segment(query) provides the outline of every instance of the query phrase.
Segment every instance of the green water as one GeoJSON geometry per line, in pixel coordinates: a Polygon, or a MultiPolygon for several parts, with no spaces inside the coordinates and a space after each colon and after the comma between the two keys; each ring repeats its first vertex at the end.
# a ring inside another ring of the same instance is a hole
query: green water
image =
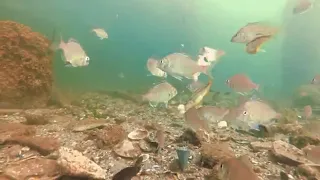
{"type": "MultiPolygon", "coordinates": [[[[212,72],[215,78],[213,89],[220,91],[229,91],[225,84],[225,80],[234,74],[245,72],[257,83],[261,86],[265,95],[271,97],[278,97],[288,93],[301,84],[309,82],[317,71],[319,64],[317,58],[317,50],[310,51],[318,42],[314,41],[310,44],[309,39],[320,39],[317,35],[320,29],[316,17],[320,16],[319,8],[298,17],[291,17],[290,12],[290,5],[284,0],[270,0],[266,1],[248,0],[237,1],[231,0],[220,1],[216,0],[93,0],[56,0],[52,1],[36,0],[1,0],[0,7],[0,20],[13,20],[32,27],[34,31],[38,31],[50,38],[54,30],[66,40],[71,37],[77,39],[86,51],[91,60],[89,66],[84,68],[65,68],[61,59],[61,52],[56,53],[54,64],[55,81],[62,86],[91,90],[115,90],[119,89],[143,92],[161,80],[156,77],[149,76],[145,64],[149,56],[161,57],[180,50],[180,43],[185,45],[184,51],[195,58],[200,47],[206,46],[224,50],[226,54],[212,72]],[[266,52],[253,55],[245,54],[244,45],[231,43],[230,40],[233,34],[242,26],[249,22],[268,21],[280,25],[284,20],[288,24],[278,36],[264,46],[266,52]],[[105,28],[109,35],[109,39],[101,41],[90,30],[96,27],[105,28]],[[119,77],[120,72],[124,74],[124,78],[119,77]]],[[[180,82],[169,77],[168,81],[178,86],[184,86],[188,82],[180,82]]],[[[201,75],[201,79],[206,80],[205,76],[201,75]]]]}

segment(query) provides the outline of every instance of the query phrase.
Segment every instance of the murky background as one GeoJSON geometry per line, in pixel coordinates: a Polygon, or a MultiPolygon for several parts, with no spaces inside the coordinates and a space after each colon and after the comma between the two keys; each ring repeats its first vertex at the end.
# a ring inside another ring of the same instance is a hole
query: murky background
{"type": "Polygon", "coordinates": [[[149,56],[161,57],[180,50],[180,43],[186,45],[182,50],[195,58],[200,47],[206,46],[219,48],[225,50],[227,54],[213,70],[213,74],[215,78],[213,89],[227,91],[228,89],[224,83],[227,78],[239,72],[245,72],[256,82],[262,86],[265,95],[271,97],[281,95],[280,90],[286,93],[291,91],[297,86],[310,80],[317,71],[317,54],[316,50],[319,37],[317,33],[320,28],[316,21],[317,13],[316,9],[305,14],[293,17],[287,9],[293,8],[285,0],[278,0],[257,2],[253,0],[248,0],[236,2],[230,0],[220,1],[203,0],[199,1],[191,0],[166,0],[162,1],[152,0],[134,0],[126,2],[118,1],[107,1],[97,0],[93,2],[85,1],[80,3],[75,0],[40,1],[32,0],[27,2],[15,0],[3,0],[0,5],[0,20],[13,20],[32,27],[36,31],[43,33],[50,39],[55,29],[56,35],[55,39],[59,39],[60,33],[66,41],[70,36],[76,39],[83,45],[92,61],[87,68],[64,68],[59,52],[56,53],[54,64],[56,81],[61,86],[66,86],[76,88],[105,89],[124,89],[142,92],[160,79],[148,76],[145,64],[149,56]],[[286,20],[287,25],[278,36],[264,46],[266,52],[253,55],[245,53],[242,45],[230,43],[230,38],[239,28],[248,22],[265,21],[279,24],[286,20]],[[95,27],[105,28],[109,35],[109,39],[101,42],[90,30],[95,27]]]}

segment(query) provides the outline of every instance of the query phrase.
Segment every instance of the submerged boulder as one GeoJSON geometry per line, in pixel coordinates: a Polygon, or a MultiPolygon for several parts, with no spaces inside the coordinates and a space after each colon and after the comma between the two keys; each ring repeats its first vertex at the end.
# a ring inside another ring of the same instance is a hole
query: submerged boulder
{"type": "Polygon", "coordinates": [[[0,21],[0,98],[0,108],[6,108],[7,106],[14,107],[40,107],[45,105],[50,97],[51,93],[52,79],[52,69],[53,51],[50,50],[50,41],[40,33],[35,32],[34,33],[30,27],[11,21],[0,21]]]}

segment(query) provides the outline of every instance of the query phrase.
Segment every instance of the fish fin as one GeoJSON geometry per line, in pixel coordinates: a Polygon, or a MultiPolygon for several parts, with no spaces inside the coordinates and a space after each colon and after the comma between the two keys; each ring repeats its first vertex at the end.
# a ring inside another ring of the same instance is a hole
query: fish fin
{"type": "Polygon", "coordinates": [[[63,65],[66,67],[73,67],[71,63],[67,62],[63,65]]]}
{"type": "Polygon", "coordinates": [[[199,72],[193,74],[193,79],[194,81],[198,81],[198,78],[200,74],[199,72]]]}
{"type": "Polygon", "coordinates": [[[158,104],[158,103],[153,102],[149,102],[149,104],[151,107],[156,108],[158,104]]]}
{"type": "Polygon", "coordinates": [[[69,38],[68,42],[72,42],[79,43],[76,39],[72,38],[69,38]]]}
{"type": "Polygon", "coordinates": [[[171,74],[171,76],[181,81],[182,81],[183,78],[180,76],[173,74],[171,74]]]}
{"type": "Polygon", "coordinates": [[[103,40],[104,38],[105,37],[100,37],[100,40],[103,40]]]}
{"type": "Polygon", "coordinates": [[[259,52],[261,52],[265,53],[267,51],[263,49],[258,49],[259,52]]]}

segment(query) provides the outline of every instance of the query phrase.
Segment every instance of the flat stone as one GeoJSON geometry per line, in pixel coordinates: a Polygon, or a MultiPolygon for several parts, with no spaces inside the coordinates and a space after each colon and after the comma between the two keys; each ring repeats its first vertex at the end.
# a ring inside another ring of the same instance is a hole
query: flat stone
{"type": "Polygon", "coordinates": [[[91,160],[83,155],[79,151],[67,148],[68,147],[61,147],[58,152],[59,152],[59,157],[57,161],[65,175],[82,178],[99,179],[105,179],[106,177],[106,173],[101,167],[91,160]]]}
{"type": "Polygon", "coordinates": [[[253,150],[253,151],[257,152],[261,150],[271,150],[272,148],[272,142],[260,142],[256,141],[258,142],[252,142],[251,141],[250,146],[253,150]]]}
{"type": "Polygon", "coordinates": [[[34,126],[30,126],[18,123],[0,123],[0,144],[2,144],[8,139],[14,136],[30,136],[35,134],[35,130],[34,126]]]}
{"type": "Polygon", "coordinates": [[[5,142],[16,143],[25,146],[27,146],[31,148],[36,150],[43,155],[47,155],[59,149],[60,145],[57,139],[49,137],[38,137],[20,136],[15,136],[10,138],[5,142]]]}
{"type": "Polygon", "coordinates": [[[56,179],[61,175],[60,172],[59,167],[56,161],[54,160],[46,159],[42,158],[37,158],[30,159],[24,160],[19,161],[21,162],[11,164],[3,170],[4,175],[12,179],[16,180],[29,179],[33,177],[36,177],[40,179],[56,179]]]}

